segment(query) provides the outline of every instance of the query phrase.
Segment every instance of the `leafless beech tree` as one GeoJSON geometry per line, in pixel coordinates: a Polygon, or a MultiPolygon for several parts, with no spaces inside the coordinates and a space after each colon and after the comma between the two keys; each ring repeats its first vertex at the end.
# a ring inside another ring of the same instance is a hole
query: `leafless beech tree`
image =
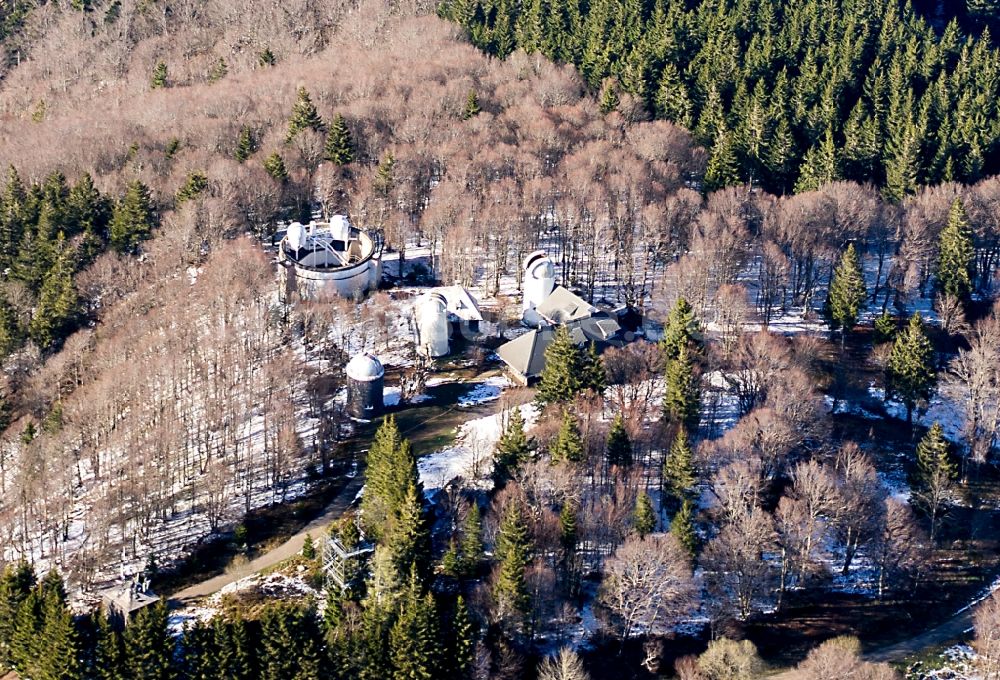
{"type": "Polygon", "coordinates": [[[744,621],[759,607],[766,606],[771,600],[775,584],[775,565],[765,558],[765,553],[773,549],[775,544],[775,532],[773,520],[769,514],[759,508],[755,508],[723,526],[719,533],[706,547],[702,555],[701,563],[705,570],[705,579],[711,598],[710,603],[717,617],[733,616],[744,621]]]}
{"type": "Polygon", "coordinates": [[[695,605],[695,589],[688,557],[683,548],[672,535],[652,534],[643,539],[633,536],[626,540],[605,563],[605,574],[601,589],[601,600],[608,607],[623,642],[638,630],[648,634],[657,634],[682,618],[695,605]]]}
{"type": "Polygon", "coordinates": [[[994,313],[977,324],[969,340],[969,350],[959,349],[958,355],[950,364],[949,385],[952,389],[968,391],[964,402],[964,432],[972,460],[977,463],[983,463],[996,445],[1000,426],[1000,321],[994,313]]]}

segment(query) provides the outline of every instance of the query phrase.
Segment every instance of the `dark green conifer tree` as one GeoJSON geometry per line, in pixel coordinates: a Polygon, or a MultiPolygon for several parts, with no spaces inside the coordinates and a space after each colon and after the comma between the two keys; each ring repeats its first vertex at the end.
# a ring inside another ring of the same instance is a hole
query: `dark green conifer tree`
{"type": "Polygon", "coordinates": [[[151,80],[151,88],[154,89],[167,87],[168,83],[168,71],[167,66],[163,61],[156,63],[151,80]]]}
{"type": "Polygon", "coordinates": [[[288,144],[303,130],[310,129],[320,133],[324,130],[325,126],[306,88],[299,86],[297,93],[297,100],[293,108],[289,122],[285,140],[288,144]]]}
{"type": "Polygon", "coordinates": [[[972,291],[975,271],[975,252],[971,228],[961,198],[956,198],[952,204],[946,226],[940,233],[939,242],[939,254],[937,272],[937,287],[940,292],[963,301],[967,300],[972,291]]]}
{"type": "Polygon", "coordinates": [[[583,389],[581,370],[582,358],[580,351],[573,342],[565,326],[558,326],[552,341],[545,351],[545,362],[536,394],[536,400],[540,405],[570,401],[583,389]]]}
{"type": "Polygon", "coordinates": [[[495,553],[498,569],[493,591],[498,620],[514,623],[530,610],[531,598],[525,579],[525,571],[531,559],[532,542],[520,504],[516,501],[510,501],[504,510],[496,540],[495,553]]]}
{"type": "Polygon", "coordinates": [[[598,353],[595,342],[591,342],[588,346],[586,352],[580,352],[580,364],[581,388],[592,390],[598,394],[602,394],[606,388],[607,384],[607,377],[602,358],[598,353]]]}
{"type": "Polygon", "coordinates": [[[841,330],[841,343],[843,348],[846,335],[857,323],[862,307],[867,295],[861,264],[852,242],[844,252],[833,274],[828,295],[828,307],[832,328],[841,330]]]}
{"type": "Polygon", "coordinates": [[[571,553],[575,551],[578,539],[577,510],[575,502],[568,498],[564,503],[560,511],[559,519],[560,529],[560,542],[563,548],[567,553],[571,553]]]}
{"type": "Polygon", "coordinates": [[[565,462],[576,463],[582,461],[584,453],[582,440],[577,419],[570,409],[564,409],[563,412],[561,425],[550,451],[553,463],[565,462]]]}
{"type": "Polygon", "coordinates": [[[929,398],[935,382],[936,377],[933,365],[933,348],[924,330],[922,321],[919,313],[914,313],[907,327],[895,339],[886,368],[886,399],[897,399],[905,405],[907,410],[907,422],[912,424],[912,411],[917,402],[929,398]]]}
{"type": "Polygon", "coordinates": [[[28,328],[29,335],[34,343],[44,350],[48,350],[62,342],[75,325],[79,310],[79,299],[72,277],[73,271],[71,259],[73,254],[60,233],[56,248],[59,253],[55,264],[46,276],[39,293],[38,304],[28,328]]]}
{"type": "Polygon", "coordinates": [[[282,157],[279,153],[275,152],[268,156],[263,163],[265,171],[276,181],[280,183],[285,183],[289,175],[282,157]]]}
{"type": "Polygon", "coordinates": [[[642,538],[653,532],[656,527],[656,514],[650,498],[646,492],[642,490],[637,498],[632,520],[634,530],[642,538]]]}
{"type": "Polygon", "coordinates": [[[608,466],[627,467],[633,463],[633,451],[632,442],[625,427],[624,420],[620,414],[616,414],[609,430],[606,445],[608,466]]]}
{"type": "Polygon", "coordinates": [[[277,601],[267,605],[260,618],[260,637],[258,645],[260,650],[260,680],[319,680],[322,676],[322,659],[318,621],[313,607],[290,601],[277,601]]]}
{"type": "Polygon", "coordinates": [[[679,542],[693,558],[696,552],[698,539],[693,522],[693,504],[689,499],[685,498],[681,504],[680,508],[671,521],[670,529],[670,533],[676,537],[679,542]]]}
{"type": "Polygon", "coordinates": [[[324,149],[324,158],[339,166],[343,166],[352,163],[355,159],[355,150],[350,131],[343,116],[339,112],[334,118],[327,136],[324,149]]]}
{"type": "Polygon", "coordinates": [[[430,570],[431,548],[430,528],[424,507],[422,490],[417,483],[411,481],[399,507],[390,518],[388,530],[385,535],[385,544],[389,551],[397,574],[408,574],[412,571],[419,575],[422,581],[429,577],[430,570]]]}
{"type": "Polygon", "coordinates": [[[527,460],[531,453],[531,444],[525,432],[524,419],[520,409],[516,407],[510,409],[507,425],[497,443],[494,455],[494,478],[498,483],[507,480],[516,469],[527,460]]]}
{"type": "Polygon", "coordinates": [[[189,174],[184,183],[178,190],[176,196],[176,203],[181,204],[187,201],[197,199],[208,187],[208,179],[206,175],[199,171],[194,171],[189,174]]]}
{"type": "Polygon", "coordinates": [[[952,461],[950,447],[940,424],[935,422],[918,444],[916,451],[916,488],[914,496],[917,505],[926,512],[931,522],[930,535],[931,541],[935,538],[942,513],[949,499],[952,483],[958,477],[958,468],[952,461]]]}
{"type": "Polygon", "coordinates": [[[450,634],[447,638],[450,662],[449,676],[458,680],[464,680],[471,677],[475,656],[477,630],[463,597],[459,595],[456,599],[451,625],[450,634]]]}
{"type": "Polygon", "coordinates": [[[692,494],[697,480],[696,470],[693,461],[693,454],[686,430],[683,426],[678,429],[663,464],[663,482],[666,492],[678,501],[688,497],[692,494]]]}
{"type": "Polygon", "coordinates": [[[685,344],[681,349],[676,359],[668,361],[665,376],[665,392],[663,402],[663,412],[665,419],[672,423],[681,424],[690,429],[698,428],[700,418],[700,404],[701,398],[700,379],[695,370],[694,363],[685,344]]]}
{"type": "Polygon", "coordinates": [[[173,680],[178,677],[178,670],[175,664],[175,643],[167,628],[167,608],[165,602],[161,600],[158,604],[139,610],[124,631],[124,662],[131,677],[146,680],[173,680]]]}
{"type": "Polygon", "coordinates": [[[889,314],[885,309],[880,316],[875,319],[874,324],[874,342],[876,345],[892,341],[896,335],[897,325],[896,319],[889,314]]]}
{"type": "Polygon", "coordinates": [[[237,141],[234,156],[238,162],[243,163],[252,155],[255,150],[255,145],[252,131],[249,126],[245,125],[241,127],[237,141]]]}
{"type": "Polygon", "coordinates": [[[669,361],[678,357],[682,347],[700,346],[702,340],[700,323],[692,307],[685,298],[679,297],[669,313],[659,345],[665,360],[669,361]]]}
{"type": "Polygon", "coordinates": [[[467,95],[462,116],[464,120],[468,120],[478,115],[481,111],[478,98],[476,91],[470,89],[467,95]]]}
{"type": "Polygon", "coordinates": [[[483,557],[481,514],[477,503],[473,502],[470,506],[462,526],[462,535],[460,547],[460,556],[462,571],[467,576],[475,576],[483,557]]]}
{"type": "Polygon", "coordinates": [[[148,239],[157,222],[151,194],[148,188],[139,180],[134,180],[127,185],[125,195],[115,208],[110,226],[110,245],[120,252],[127,253],[135,252],[141,241],[148,239]]]}

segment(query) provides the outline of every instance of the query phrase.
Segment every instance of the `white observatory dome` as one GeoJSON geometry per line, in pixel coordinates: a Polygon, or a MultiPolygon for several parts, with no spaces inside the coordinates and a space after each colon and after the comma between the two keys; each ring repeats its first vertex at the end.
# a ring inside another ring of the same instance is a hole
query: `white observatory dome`
{"type": "Polygon", "coordinates": [[[367,382],[375,380],[384,377],[384,369],[380,361],[375,357],[366,353],[362,353],[353,357],[346,366],[345,371],[348,377],[356,381],[367,382]]]}
{"type": "Polygon", "coordinates": [[[555,271],[553,263],[544,251],[538,250],[527,255],[524,260],[523,303],[522,310],[527,311],[532,310],[544,301],[553,292],[555,279],[555,271]]]}
{"type": "Polygon", "coordinates": [[[288,245],[292,250],[297,251],[305,244],[307,236],[305,227],[300,222],[293,222],[287,229],[287,234],[286,234],[288,245]]]}

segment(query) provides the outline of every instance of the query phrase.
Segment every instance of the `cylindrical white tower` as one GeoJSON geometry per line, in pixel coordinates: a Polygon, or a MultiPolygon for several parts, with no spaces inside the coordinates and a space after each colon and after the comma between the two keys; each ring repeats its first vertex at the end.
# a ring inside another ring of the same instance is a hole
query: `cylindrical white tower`
{"type": "Polygon", "coordinates": [[[524,260],[523,303],[523,311],[532,310],[544,301],[553,292],[555,275],[553,263],[544,251],[538,250],[527,255],[524,260]]]}
{"type": "Polygon", "coordinates": [[[429,357],[440,357],[449,353],[449,327],[447,315],[447,302],[444,296],[438,293],[426,293],[416,300],[415,313],[418,338],[417,348],[419,353],[429,357]]]}
{"type": "Polygon", "coordinates": [[[369,419],[381,415],[384,409],[384,369],[380,361],[375,357],[369,354],[362,353],[357,355],[350,360],[345,368],[347,379],[347,410],[349,414],[357,418],[369,419]]]}

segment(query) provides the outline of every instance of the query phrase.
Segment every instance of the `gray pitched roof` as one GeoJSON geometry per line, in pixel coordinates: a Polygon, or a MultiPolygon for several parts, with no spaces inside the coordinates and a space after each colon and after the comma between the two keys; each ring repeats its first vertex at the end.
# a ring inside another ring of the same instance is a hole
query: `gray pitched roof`
{"type": "Polygon", "coordinates": [[[595,313],[597,309],[578,296],[562,286],[558,286],[553,291],[536,309],[537,313],[556,324],[564,324],[589,317],[595,313]]]}
{"type": "MultiPolygon", "coordinates": [[[[545,351],[555,336],[555,327],[547,326],[524,334],[499,347],[496,352],[504,362],[518,373],[527,378],[532,378],[540,375],[545,365],[545,351]]],[[[565,324],[574,343],[581,347],[593,342],[599,352],[611,346],[622,347],[625,343],[619,336],[620,327],[615,319],[602,313],[565,324]]]]}

